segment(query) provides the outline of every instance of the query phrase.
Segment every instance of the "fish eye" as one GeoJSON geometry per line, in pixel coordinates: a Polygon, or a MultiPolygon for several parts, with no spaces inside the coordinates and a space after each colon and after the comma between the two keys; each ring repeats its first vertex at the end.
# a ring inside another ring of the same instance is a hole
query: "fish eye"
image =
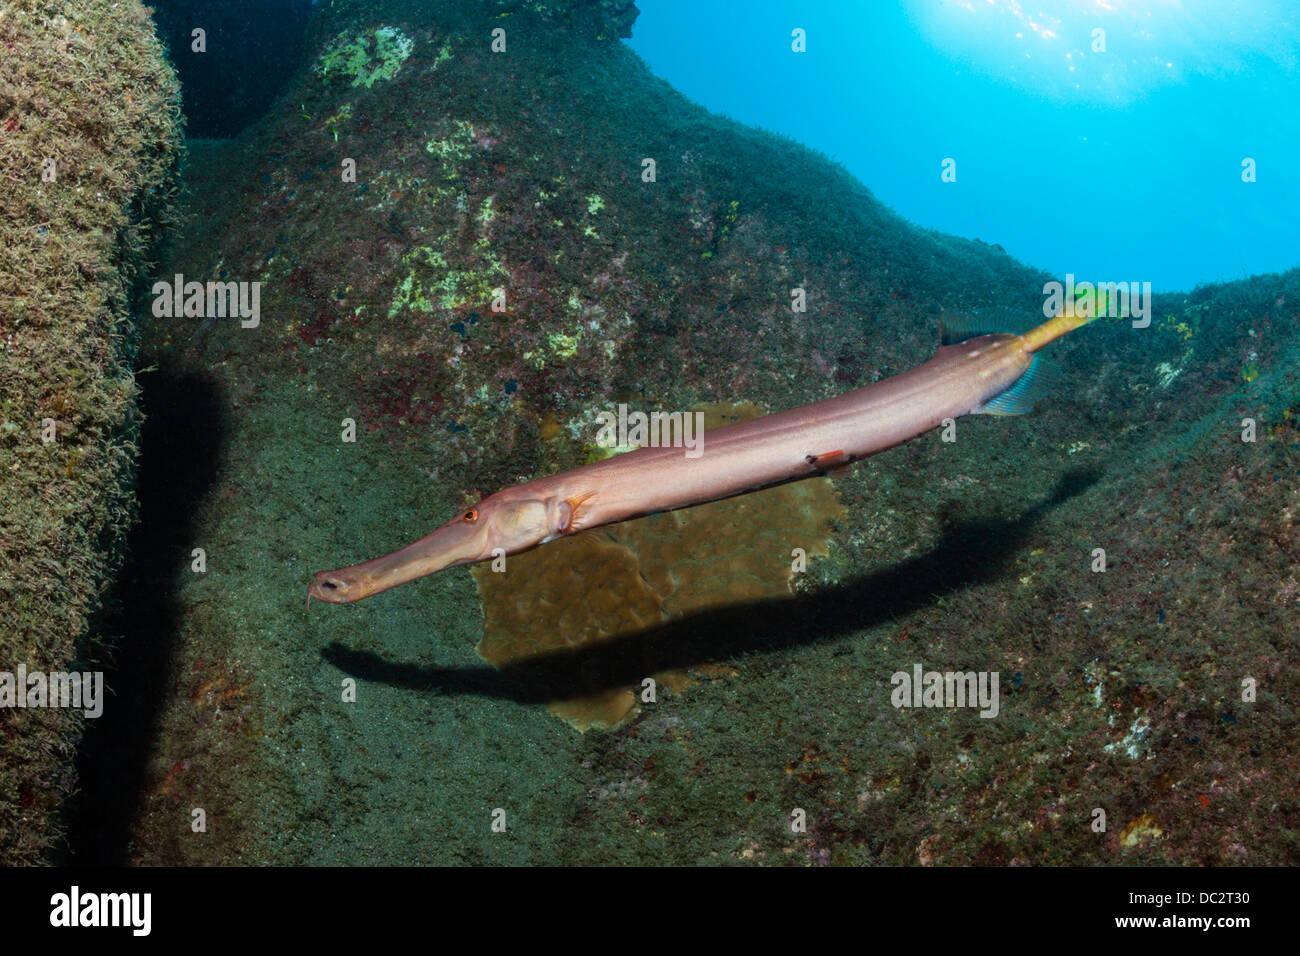
{"type": "Polygon", "coordinates": [[[479,515],[477,509],[468,509],[463,516],[464,521],[471,523],[477,521],[479,515]]]}

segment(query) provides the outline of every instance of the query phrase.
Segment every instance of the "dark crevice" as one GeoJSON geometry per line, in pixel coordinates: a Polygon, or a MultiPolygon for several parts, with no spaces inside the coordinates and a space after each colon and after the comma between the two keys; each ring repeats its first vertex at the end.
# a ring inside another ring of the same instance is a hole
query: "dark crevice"
{"type": "Polygon", "coordinates": [[[182,84],[182,108],[187,120],[187,135],[193,138],[231,138],[263,115],[299,66],[303,50],[305,30],[313,8],[312,0],[261,0],[254,9],[244,0],[168,0],[157,5],[155,23],[182,84]],[[204,30],[205,53],[194,51],[194,30],[204,30]]]}
{"type": "Polygon", "coordinates": [[[138,481],[139,519],[130,535],[125,565],[107,598],[98,631],[113,638],[106,660],[93,665],[104,672],[108,699],[102,716],[89,722],[78,752],[77,766],[80,788],[67,808],[66,862],[82,865],[121,865],[127,863],[129,835],[147,777],[151,747],[168,692],[170,670],[180,638],[177,576],[188,568],[198,510],[217,477],[225,432],[224,399],[213,382],[192,373],[161,371],[141,375],[141,403],[145,418],[141,433],[138,481]]]}

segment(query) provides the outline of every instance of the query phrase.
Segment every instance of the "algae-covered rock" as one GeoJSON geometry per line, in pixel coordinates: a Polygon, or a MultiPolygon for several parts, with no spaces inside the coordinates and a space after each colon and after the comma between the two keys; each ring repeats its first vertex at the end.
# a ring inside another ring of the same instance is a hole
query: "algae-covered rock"
{"type": "Polygon", "coordinates": [[[626,38],[631,36],[632,26],[639,12],[633,0],[496,0],[497,6],[503,10],[526,9],[560,21],[564,25],[587,33],[599,39],[626,38]]]}
{"type": "MultiPolygon", "coordinates": [[[[174,200],[172,182],[179,146],[178,88],[144,7],[133,0],[89,0],[69,5],[13,0],[0,7],[0,376],[0,671],[66,672],[91,657],[91,621],[119,555],[133,509],[130,492],[138,424],[130,298],[151,234],[174,200]]],[[[16,865],[48,859],[59,833],[55,815],[73,782],[70,763],[84,724],[81,710],[3,707],[0,711],[0,861],[16,865]]]]}
{"type": "Polygon", "coordinates": [[[314,64],[314,70],[326,83],[340,79],[354,86],[373,87],[376,82],[392,79],[409,56],[414,42],[395,27],[381,27],[358,35],[341,32],[314,64]]]}

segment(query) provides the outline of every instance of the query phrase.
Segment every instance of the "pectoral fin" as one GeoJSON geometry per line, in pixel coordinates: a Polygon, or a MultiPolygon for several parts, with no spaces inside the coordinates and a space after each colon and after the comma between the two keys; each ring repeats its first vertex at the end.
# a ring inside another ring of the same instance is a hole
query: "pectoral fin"
{"type": "Polygon", "coordinates": [[[977,408],[972,410],[972,414],[1018,415],[1030,412],[1037,400],[1047,394],[1061,378],[1060,367],[1036,355],[1030,367],[1009,389],[977,408]]]}
{"type": "Polygon", "coordinates": [[[561,531],[565,534],[574,533],[582,529],[584,515],[583,504],[595,496],[594,491],[571,496],[563,500],[560,505],[562,518],[561,531]]]}

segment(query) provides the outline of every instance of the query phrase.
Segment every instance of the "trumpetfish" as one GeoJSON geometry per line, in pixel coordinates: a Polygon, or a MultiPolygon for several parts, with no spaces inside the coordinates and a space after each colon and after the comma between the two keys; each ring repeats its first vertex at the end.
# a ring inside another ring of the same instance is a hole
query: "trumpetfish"
{"type": "Polygon", "coordinates": [[[1035,353],[1059,337],[1090,322],[1098,310],[1069,302],[1056,316],[1022,334],[981,334],[940,347],[933,358],[913,369],[832,398],[708,431],[704,454],[690,459],[675,447],[645,447],[561,473],[512,486],[487,497],[426,536],[394,552],[338,570],[317,572],[308,587],[308,598],[336,604],[353,602],[448,568],[522,552],[567,535],[655,513],[679,509],[817,475],[902,444],[950,420],[972,413],[1020,414],[1029,410],[1042,385],[1043,367],[1035,353]]]}

